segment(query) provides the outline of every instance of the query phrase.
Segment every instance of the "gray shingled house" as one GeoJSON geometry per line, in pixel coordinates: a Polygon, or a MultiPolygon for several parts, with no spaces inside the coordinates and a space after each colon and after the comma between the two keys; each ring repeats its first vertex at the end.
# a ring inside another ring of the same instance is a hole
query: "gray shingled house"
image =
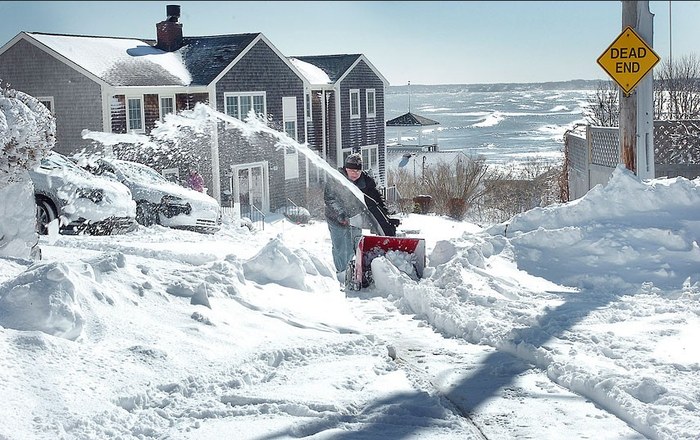
{"type": "Polygon", "coordinates": [[[344,55],[307,56],[289,57],[292,62],[310,82],[309,92],[306,96],[308,143],[330,163],[340,167],[344,162],[345,157],[353,151],[362,151],[364,167],[373,173],[383,187],[386,183],[386,169],[385,164],[386,154],[384,116],[385,87],[389,84],[363,54],[344,55]]]}
{"type": "MultiPolygon", "coordinates": [[[[92,147],[93,141],[82,137],[83,130],[117,133],[149,134],[167,114],[195,108],[196,103],[205,103],[222,114],[244,119],[250,109],[265,118],[269,127],[284,132],[317,153],[333,166],[339,166],[350,151],[362,151],[366,162],[375,172],[381,184],[385,184],[384,90],[388,83],[363,55],[343,55],[286,57],[261,33],[195,37],[184,36],[179,5],[167,5],[167,19],[156,24],[157,40],[21,32],[0,49],[0,81],[35,97],[48,106],[56,117],[57,131],[56,151],[69,155],[92,147]]],[[[175,174],[174,179],[184,178],[185,164],[195,158],[211,194],[224,205],[232,199],[244,213],[251,204],[265,213],[293,203],[304,207],[308,187],[323,177],[293,148],[277,148],[275,139],[268,136],[248,137],[221,120],[211,132],[200,138],[187,157],[150,157],[147,163],[159,171],[175,174]]]]}

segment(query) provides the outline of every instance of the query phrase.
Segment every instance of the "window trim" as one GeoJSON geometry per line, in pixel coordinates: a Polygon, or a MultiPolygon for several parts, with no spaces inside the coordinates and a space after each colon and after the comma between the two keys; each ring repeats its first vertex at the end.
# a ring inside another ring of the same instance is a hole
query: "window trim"
{"type": "MultiPolygon", "coordinates": [[[[297,97],[293,96],[289,97],[282,97],[282,131],[296,142],[299,140],[298,132],[297,97]],[[293,131],[291,135],[288,129],[288,123],[293,131]]],[[[299,178],[300,174],[299,170],[298,161],[299,153],[295,147],[284,146],[283,150],[284,154],[284,160],[285,180],[294,179],[299,178]]]]}
{"type": "Polygon", "coordinates": [[[313,121],[312,103],[313,101],[311,92],[307,92],[306,94],[305,92],[305,106],[306,104],[305,112],[306,116],[305,118],[307,122],[309,122],[313,121]]]}
{"type": "Polygon", "coordinates": [[[361,110],[360,89],[349,89],[349,115],[350,119],[357,119],[361,118],[361,110]],[[356,109],[357,113],[353,113],[354,108],[353,101],[353,96],[356,96],[357,102],[356,109]]]}
{"type": "Polygon", "coordinates": [[[165,99],[171,99],[172,101],[172,113],[176,113],[176,100],[175,95],[159,95],[159,118],[161,122],[165,122],[164,121],[165,116],[170,113],[164,113],[163,110],[163,104],[162,100],[165,99]]]}
{"type": "Polygon", "coordinates": [[[366,89],[365,93],[366,95],[366,118],[376,118],[376,89],[366,89]],[[372,111],[370,111],[370,102],[372,105],[372,111]],[[370,92],[372,96],[372,99],[370,99],[370,92]]]}
{"type": "Polygon", "coordinates": [[[375,170],[378,174],[379,170],[378,168],[379,164],[379,149],[378,145],[369,145],[361,148],[361,153],[363,157],[363,169],[377,169],[375,170]]]}
{"type": "Polygon", "coordinates": [[[283,129],[284,133],[295,141],[298,141],[297,128],[297,121],[295,120],[285,120],[284,123],[284,127],[283,129]],[[290,134],[289,130],[287,128],[287,124],[293,124],[293,134],[290,134]]]}
{"type": "Polygon", "coordinates": [[[251,108],[255,111],[255,97],[262,97],[262,113],[258,113],[258,116],[261,116],[263,120],[267,120],[267,97],[265,91],[259,91],[255,92],[225,92],[223,98],[224,114],[233,117],[242,121],[246,120],[248,114],[241,116],[241,97],[250,97],[251,101],[251,108]],[[230,114],[228,111],[228,98],[236,98],[237,102],[237,115],[230,114]]]}
{"type": "Polygon", "coordinates": [[[43,97],[38,97],[36,98],[40,103],[46,107],[45,101],[49,103],[49,107],[47,107],[47,111],[48,109],[50,113],[53,117],[55,114],[55,104],[54,97],[52,96],[47,96],[43,97]]]}
{"type": "Polygon", "coordinates": [[[131,132],[140,133],[145,133],[145,124],[144,105],[144,101],[142,96],[126,96],[126,119],[127,133],[131,132]],[[129,113],[129,102],[136,99],[139,103],[140,128],[131,128],[131,119],[129,113]]]}

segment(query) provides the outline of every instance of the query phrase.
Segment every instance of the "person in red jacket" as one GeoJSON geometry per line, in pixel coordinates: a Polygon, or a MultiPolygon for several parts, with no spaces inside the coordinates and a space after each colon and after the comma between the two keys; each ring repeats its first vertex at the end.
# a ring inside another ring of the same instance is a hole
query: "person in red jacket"
{"type": "Polygon", "coordinates": [[[188,187],[199,192],[204,192],[204,181],[202,176],[198,172],[194,166],[190,166],[189,168],[187,181],[186,182],[188,187]]]}

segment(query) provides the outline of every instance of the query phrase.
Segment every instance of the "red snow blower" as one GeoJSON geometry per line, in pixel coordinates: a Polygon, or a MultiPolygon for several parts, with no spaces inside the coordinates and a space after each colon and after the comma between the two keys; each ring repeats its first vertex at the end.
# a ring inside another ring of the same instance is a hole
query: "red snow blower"
{"type": "Polygon", "coordinates": [[[350,263],[346,272],[345,285],[347,289],[356,291],[370,286],[373,282],[371,270],[371,261],[378,257],[384,256],[395,263],[400,270],[417,279],[422,277],[426,262],[425,249],[425,240],[421,238],[411,238],[387,236],[361,236],[354,259],[350,263]],[[404,267],[407,263],[411,268],[404,267]]]}

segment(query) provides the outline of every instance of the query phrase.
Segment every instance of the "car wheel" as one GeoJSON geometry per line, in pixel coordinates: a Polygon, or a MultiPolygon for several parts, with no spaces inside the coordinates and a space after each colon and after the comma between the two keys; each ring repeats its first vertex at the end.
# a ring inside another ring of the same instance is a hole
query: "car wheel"
{"type": "Polygon", "coordinates": [[[136,212],[136,219],[138,223],[144,226],[151,226],[157,223],[158,218],[157,217],[158,214],[152,205],[146,201],[142,201],[137,203],[136,212]]]}
{"type": "Polygon", "coordinates": [[[37,208],[37,232],[41,235],[48,235],[48,224],[57,218],[57,214],[51,203],[45,200],[36,200],[37,208]]]}

